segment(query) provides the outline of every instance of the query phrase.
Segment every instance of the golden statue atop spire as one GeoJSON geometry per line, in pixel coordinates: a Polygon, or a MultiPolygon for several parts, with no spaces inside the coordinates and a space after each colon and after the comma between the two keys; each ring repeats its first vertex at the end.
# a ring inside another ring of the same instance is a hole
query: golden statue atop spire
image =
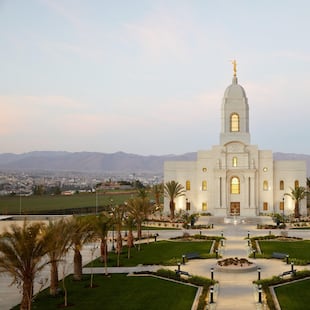
{"type": "Polygon", "coordinates": [[[236,77],[237,73],[237,64],[236,60],[234,60],[232,61],[233,67],[234,77],[236,77]]]}

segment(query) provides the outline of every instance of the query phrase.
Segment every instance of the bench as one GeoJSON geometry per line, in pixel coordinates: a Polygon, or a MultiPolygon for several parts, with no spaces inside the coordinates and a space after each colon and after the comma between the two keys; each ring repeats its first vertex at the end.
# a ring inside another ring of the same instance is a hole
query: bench
{"type": "Polygon", "coordinates": [[[188,272],[179,270],[175,270],[176,275],[183,275],[190,276],[190,274],[188,272]]]}
{"type": "Polygon", "coordinates": [[[200,258],[200,257],[199,253],[186,253],[185,255],[187,259],[191,259],[200,258]]]}
{"type": "Polygon", "coordinates": [[[291,270],[283,272],[280,276],[282,278],[287,275],[295,275],[297,270],[293,269],[295,270],[291,270]]]}
{"type": "Polygon", "coordinates": [[[274,252],[272,254],[272,258],[282,259],[286,258],[288,254],[284,253],[274,252]]]}

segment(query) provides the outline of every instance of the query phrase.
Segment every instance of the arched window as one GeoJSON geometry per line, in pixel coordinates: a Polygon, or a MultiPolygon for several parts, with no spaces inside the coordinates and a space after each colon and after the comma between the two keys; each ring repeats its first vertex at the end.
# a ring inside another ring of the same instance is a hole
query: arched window
{"type": "Polygon", "coordinates": [[[206,191],[207,189],[207,182],[208,181],[204,180],[202,182],[202,191],[206,191]]]}
{"type": "Polygon", "coordinates": [[[207,211],[207,202],[202,202],[202,211],[207,211]]]}
{"type": "Polygon", "coordinates": [[[284,181],[282,180],[280,180],[280,190],[284,190],[284,181]]]}
{"type": "Polygon", "coordinates": [[[190,182],[188,179],[186,182],[186,190],[189,191],[191,186],[190,187],[190,182]]]}
{"type": "Polygon", "coordinates": [[[230,131],[233,132],[239,132],[240,130],[240,122],[239,115],[237,113],[233,113],[232,115],[231,113],[230,122],[230,131]]]}
{"type": "Polygon", "coordinates": [[[295,189],[299,187],[299,181],[297,180],[296,179],[294,183],[295,189]]]}
{"type": "Polygon", "coordinates": [[[240,194],[240,181],[238,177],[232,177],[231,180],[231,194],[240,194]]]}
{"type": "Polygon", "coordinates": [[[263,183],[263,189],[264,191],[268,191],[268,182],[266,179],[263,183]]]}
{"type": "Polygon", "coordinates": [[[237,157],[233,157],[232,160],[232,165],[233,167],[237,167],[238,161],[237,157]]]}

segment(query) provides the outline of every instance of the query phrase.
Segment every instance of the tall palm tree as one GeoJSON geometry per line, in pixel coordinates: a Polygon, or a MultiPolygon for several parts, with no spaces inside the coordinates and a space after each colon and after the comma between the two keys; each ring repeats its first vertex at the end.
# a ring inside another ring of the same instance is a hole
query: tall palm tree
{"type": "Polygon", "coordinates": [[[170,216],[171,220],[173,220],[175,215],[175,199],[177,198],[185,195],[185,190],[183,186],[184,185],[182,185],[176,181],[172,180],[165,183],[164,188],[164,193],[165,197],[169,198],[170,216]]]}
{"type": "Polygon", "coordinates": [[[290,193],[286,193],[283,195],[287,195],[289,196],[295,201],[294,216],[295,218],[299,218],[300,216],[299,204],[301,200],[303,200],[306,196],[307,192],[306,188],[302,186],[299,186],[293,189],[292,187],[290,193]]]}
{"type": "Polygon", "coordinates": [[[58,286],[58,264],[63,256],[65,255],[69,248],[70,242],[70,233],[68,229],[67,221],[63,218],[55,221],[50,221],[48,225],[44,228],[45,240],[45,244],[47,248],[47,254],[49,258],[51,266],[50,273],[50,295],[54,296],[57,294],[58,286]]]}
{"type": "Polygon", "coordinates": [[[163,205],[161,201],[164,190],[163,189],[163,183],[159,183],[161,184],[155,184],[152,188],[152,192],[154,196],[155,201],[155,205],[156,211],[159,211],[161,217],[162,216],[163,206],[163,205]]]}
{"type": "Polygon", "coordinates": [[[6,231],[0,235],[0,272],[10,274],[13,278],[12,284],[15,284],[22,287],[22,298],[20,306],[20,310],[30,310],[32,301],[34,280],[38,273],[50,262],[42,257],[48,252],[45,243],[44,235],[42,232],[44,228],[44,224],[40,223],[31,224],[25,221],[21,227],[14,224],[10,225],[10,231],[6,231]]]}
{"type": "Polygon", "coordinates": [[[70,239],[71,245],[74,251],[74,272],[73,276],[74,280],[78,280],[78,281],[82,280],[82,258],[81,251],[84,244],[92,240],[94,236],[94,232],[90,223],[89,218],[81,216],[72,216],[70,223],[69,221],[70,239]]]}
{"type": "Polygon", "coordinates": [[[127,246],[128,252],[127,256],[129,260],[131,256],[131,249],[134,245],[133,229],[135,226],[135,218],[131,215],[129,214],[125,216],[124,221],[125,224],[128,230],[127,239],[127,246]]]}
{"type": "Polygon", "coordinates": [[[150,203],[148,199],[143,198],[139,197],[136,197],[129,200],[127,206],[127,210],[130,216],[134,218],[137,225],[137,233],[139,241],[138,249],[140,250],[140,243],[142,235],[142,225],[143,221],[147,219],[150,214],[154,212],[154,208],[153,207],[150,203]]]}
{"type": "Polygon", "coordinates": [[[122,249],[123,245],[122,244],[122,234],[121,234],[124,217],[125,211],[125,209],[123,205],[117,205],[113,208],[112,209],[112,215],[114,223],[116,226],[116,231],[117,235],[116,240],[116,245],[117,261],[117,265],[119,268],[120,260],[120,256],[122,249]]]}
{"type": "Polygon", "coordinates": [[[108,246],[107,248],[108,240],[108,234],[111,229],[113,225],[113,220],[112,216],[108,213],[104,212],[97,216],[93,216],[91,220],[92,226],[96,235],[100,238],[100,247],[101,261],[103,261],[105,266],[105,273],[107,276],[107,270],[108,250],[108,246]]]}

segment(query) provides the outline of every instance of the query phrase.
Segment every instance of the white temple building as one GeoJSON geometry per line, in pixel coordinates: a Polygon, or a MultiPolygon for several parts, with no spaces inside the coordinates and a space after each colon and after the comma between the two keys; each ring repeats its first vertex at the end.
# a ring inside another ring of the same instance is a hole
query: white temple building
{"type": "MultiPolygon", "coordinates": [[[[294,201],[288,196],[283,194],[288,193],[297,186],[306,186],[306,162],[294,160],[274,160],[272,150],[259,150],[257,145],[252,145],[249,129],[249,106],[245,90],[238,82],[236,71],[236,65],[234,61],[234,73],[231,85],[225,90],[221,108],[221,128],[219,145],[213,146],[211,150],[197,151],[197,161],[169,161],[164,163],[164,182],[175,180],[184,186],[186,190],[185,196],[178,197],[175,201],[176,212],[182,209],[192,213],[209,213],[214,216],[233,216],[231,215],[250,217],[261,215],[269,215],[273,212],[288,215],[293,214],[294,208],[294,201]]],[[[300,215],[306,215],[306,199],[300,202],[300,215]]],[[[164,206],[166,212],[169,212],[169,199],[165,198],[164,206]]]]}

